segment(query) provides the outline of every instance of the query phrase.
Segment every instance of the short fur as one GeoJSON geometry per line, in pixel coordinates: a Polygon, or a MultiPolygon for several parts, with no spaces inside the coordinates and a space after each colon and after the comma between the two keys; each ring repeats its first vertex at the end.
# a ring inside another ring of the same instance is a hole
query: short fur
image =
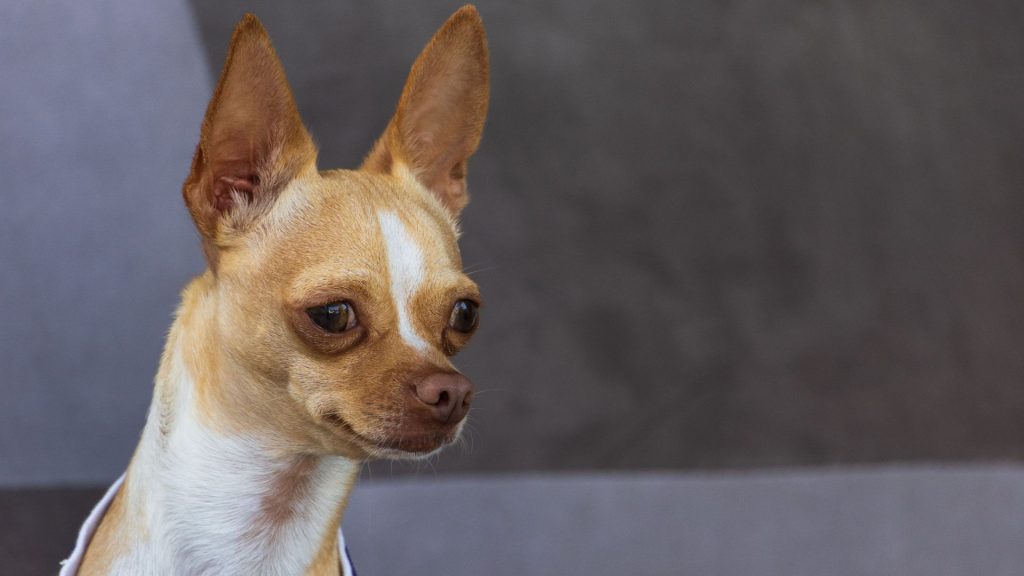
{"type": "Polygon", "coordinates": [[[415,62],[393,118],[359,170],[318,171],[314,144],[300,119],[283,70],[259,20],[246,14],[233,34],[223,70],[204,119],[192,167],[183,187],[183,196],[200,234],[209,269],[186,288],[162,357],[147,423],[123,483],[87,549],[81,574],[338,574],[337,529],[360,464],[370,457],[425,457],[453,441],[463,426],[462,416],[440,422],[417,395],[417,383],[434,375],[457,373],[450,359],[472,336],[448,328],[452,306],[462,298],[479,302],[479,289],[461,270],[456,219],[466,203],[466,163],[480,142],[488,98],[487,46],[481,19],[474,8],[466,5],[444,24],[415,62]],[[350,302],[359,325],[339,335],[319,330],[305,310],[339,300],[350,302]]]}

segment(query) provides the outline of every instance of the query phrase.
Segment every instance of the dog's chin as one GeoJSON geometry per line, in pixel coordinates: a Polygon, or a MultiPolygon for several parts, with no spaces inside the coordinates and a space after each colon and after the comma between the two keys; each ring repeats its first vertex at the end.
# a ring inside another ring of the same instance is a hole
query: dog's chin
{"type": "Polygon", "coordinates": [[[397,431],[393,434],[379,436],[361,433],[340,417],[325,418],[325,423],[332,432],[348,442],[355,444],[371,458],[399,460],[413,460],[427,458],[439,452],[457,440],[461,433],[465,420],[453,425],[426,432],[404,433],[397,431]]]}
{"type": "Polygon", "coordinates": [[[424,459],[436,454],[452,443],[458,438],[462,427],[461,423],[448,430],[434,434],[410,436],[397,436],[379,443],[369,452],[373,458],[400,460],[409,460],[424,459]]]}

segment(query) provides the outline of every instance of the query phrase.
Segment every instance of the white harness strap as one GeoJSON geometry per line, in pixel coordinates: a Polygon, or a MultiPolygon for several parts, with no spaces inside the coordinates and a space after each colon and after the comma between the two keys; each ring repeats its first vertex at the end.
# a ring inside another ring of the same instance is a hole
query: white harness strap
{"type": "MultiPolygon", "coordinates": [[[[62,567],[58,576],[77,576],[87,548],[94,534],[111,503],[124,481],[123,473],[108,489],[102,498],[92,510],[80,530],[72,554],[66,559],[61,562],[62,567]]],[[[339,555],[342,569],[341,576],[356,576],[353,568],[347,551],[343,534],[340,526],[337,534],[339,555]]]]}
{"type": "Polygon", "coordinates": [[[345,542],[344,536],[340,526],[339,527],[337,535],[339,556],[341,567],[341,576],[357,576],[351,562],[345,542]]]}
{"type": "Polygon", "coordinates": [[[73,552],[67,559],[63,561],[59,576],[73,576],[77,575],[85,554],[86,549],[111,502],[123,483],[124,479],[123,473],[108,489],[98,504],[93,508],[79,532],[73,552]]]}

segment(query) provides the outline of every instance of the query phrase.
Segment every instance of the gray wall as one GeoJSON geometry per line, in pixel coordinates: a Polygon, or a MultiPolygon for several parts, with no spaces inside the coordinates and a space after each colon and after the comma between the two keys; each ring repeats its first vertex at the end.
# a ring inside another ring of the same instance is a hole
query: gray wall
{"type": "MultiPolygon", "coordinates": [[[[606,2],[480,2],[491,39],[494,98],[484,143],[471,168],[472,202],[465,215],[463,251],[489,301],[482,331],[460,364],[482,386],[468,448],[442,456],[436,470],[723,467],[897,460],[1017,458],[1024,447],[1024,357],[1018,352],[1024,337],[1024,165],[1018,160],[1024,141],[1024,8],[1008,0],[967,3],[950,0],[606,2]]],[[[411,59],[456,3],[264,2],[194,2],[191,7],[108,1],[54,20],[52,5],[16,8],[0,22],[0,173],[8,177],[0,219],[0,447],[0,483],[102,481],[124,466],[141,425],[162,337],[179,288],[200,266],[198,248],[178,196],[203,109],[234,23],[247,8],[263,18],[289,73],[303,114],[321,145],[322,167],[354,166],[389,117],[411,59]]]]}
{"type": "Polygon", "coordinates": [[[0,22],[0,172],[3,178],[0,214],[0,432],[0,483],[109,482],[128,460],[144,419],[159,353],[181,286],[203,267],[191,222],[181,204],[180,184],[186,172],[211,84],[187,3],[110,0],[98,2],[6,2],[0,22]]]}

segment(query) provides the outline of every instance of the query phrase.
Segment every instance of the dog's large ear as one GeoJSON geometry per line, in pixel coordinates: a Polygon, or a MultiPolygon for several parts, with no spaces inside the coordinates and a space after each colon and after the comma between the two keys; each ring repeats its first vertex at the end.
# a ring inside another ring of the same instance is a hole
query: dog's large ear
{"type": "Polygon", "coordinates": [[[453,216],[457,216],[468,201],[466,182],[466,162],[477,148],[481,138],[489,100],[488,51],[482,20],[474,7],[469,4],[453,14],[434,36],[412,66],[396,111],[383,135],[376,143],[361,167],[371,172],[394,173],[398,170],[408,170],[439,198],[453,216]]]}
{"type": "Polygon", "coordinates": [[[236,231],[269,207],[282,188],[303,170],[315,169],[316,149],[300,118],[282,66],[261,23],[254,15],[246,14],[234,30],[223,70],[205,115],[191,171],[182,188],[185,201],[202,236],[204,249],[211,266],[216,267],[218,247],[232,231],[236,231]]]}

